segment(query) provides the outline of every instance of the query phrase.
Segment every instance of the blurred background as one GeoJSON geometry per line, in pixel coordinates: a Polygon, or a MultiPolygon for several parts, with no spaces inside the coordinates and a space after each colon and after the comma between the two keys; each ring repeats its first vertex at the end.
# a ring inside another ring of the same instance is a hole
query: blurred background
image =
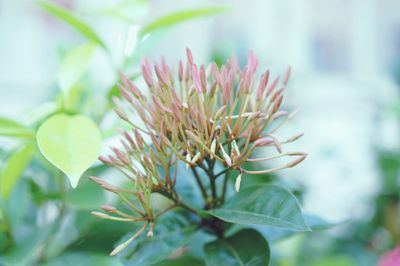
{"type": "MultiPolygon", "coordinates": [[[[91,61],[83,84],[90,84],[91,99],[84,109],[93,114],[104,108],[104,96],[117,80],[116,67],[123,65],[126,72],[133,74],[140,68],[140,58],[145,56],[156,61],[163,55],[169,63],[176,65],[179,59],[185,57],[185,47],[190,47],[197,62],[225,61],[233,52],[243,64],[251,48],[259,59],[261,68],[270,68],[273,75],[283,75],[288,65],[292,65],[292,75],[284,102],[286,109],[299,109],[299,114],[283,131],[283,135],[302,131],[306,135],[292,147],[308,152],[309,156],[305,162],[296,168],[280,172],[277,176],[295,190],[301,199],[305,211],[337,225],[331,229],[313,233],[299,235],[274,243],[276,265],[375,265],[377,257],[400,242],[400,149],[399,145],[400,105],[399,97],[400,75],[400,2],[396,0],[275,0],[195,1],[135,0],[129,1],[59,0],[53,2],[65,7],[92,27],[107,47],[107,53],[96,51],[91,61]],[[207,6],[227,6],[227,10],[219,14],[188,20],[138,38],[138,32],[143,25],[158,18],[185,9],[201,8],[207,6]]],[[[0,115],[28,124],[35,120],[45,110],[51,110],[53,102],[59,93],[57,77],[61,61],[67,51],[83,43],[85,38],[67,24],[45,12],[35,1],[22,0],[10,1],[0,0],[0,115]]],[[[15,145],[14,141],[0,138],[3,159],[15,145]]]]}

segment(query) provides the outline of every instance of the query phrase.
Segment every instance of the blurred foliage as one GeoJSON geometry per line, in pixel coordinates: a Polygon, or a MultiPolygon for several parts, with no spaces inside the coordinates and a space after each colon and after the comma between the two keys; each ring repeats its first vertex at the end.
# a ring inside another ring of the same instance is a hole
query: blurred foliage
{"type": "MultiPolygon", "coordinates": [[[[101,133],[103,137],[114,135],[120,125],[113,121],[111,126],[104,126],[104,121],[112,110],[111,97],[119,95],[114,84],[119,83],[119,73],[124,72],[134,78],[138,77],[139,60],[145,51],[149,52],[165,30],[173,25],[193,19],[222,13],[227,8],[219,6],[203,7],[198,9],[184,10],[166,14],[151,21],[145,21],[148,10],[148,2],[143,0],[133,1],[117,1],[102,9],[84,10],[78,5],[71,10],[50,1],[38,0],[37,5],[43,10],[71,27],[81,36],[81,42],[74,46],[63,46],[56,85],[57,93],[51,103],[46,103],[33,110],[27,124],[0,116],[0,137],[11,140],[7,150],[0,150],[0,192],[0,265],[122,265],[119,260],[106,254],[122,236],[136,229],[129,225],[106,222],[90,215],[89,210],[98,209],[105,201],[114,202],[114,198],[96,185],[88,181],[87,175],[115,175],[109,169],[95,162],[100,149],[100,142],[94,141],[94,136],[101,133]],[[133,23],[139,25],[141,29],[133,54],[125,57],[121,63],[115,63],[112,54],[121,52],[111,50],[92,25],[86,22],[83,14],[93,15],[98,20],[118,20],[128,27],[133,23]],[[91,62],[96,53],[107,58],[116,81],[108,90],[99,92],[96,88],[95,78],[90,72],[91,62]],[[77,189],[71,189],[65,175],[69,175],[73,182],[78,182],[82,171],[94,163],[84,174],[77,189]],[[48,150],[49,142],[58,143],[60,150],[48,150]],[[90,149],[79,149],[83,145],[90,145],[90,149]],[[61,149],[75,145],[76,149],[61,149]],[[40,127],[41,134],[36,135],[40,127]]],[[[178,260],[180,264],[199,259],[187,257],[178,260]]],[[[161,265],[168,265],[167,261],[161,265]]]]}

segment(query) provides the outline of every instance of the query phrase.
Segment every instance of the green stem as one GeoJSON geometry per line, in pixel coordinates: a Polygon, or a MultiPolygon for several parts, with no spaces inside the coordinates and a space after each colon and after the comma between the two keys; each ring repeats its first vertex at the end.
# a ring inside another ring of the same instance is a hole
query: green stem
{"type": "Polygon", "coordinates": [[[227,188],[227,184],[229,179],[229,174],[230,170],[228,167],[228,169],[225,173],[223,185],[221,199],[220,198],[221,204],[222,205],[224,203],[225,199],[226,192],[227,188]]]}
{"type": "Polygon", "coordinates": [[[199,187],[201,191],[203,199],[207,202],[208,202],[208,195],[206,190],[204,186],[201,181],[200,177],[196,169],[194,168],[196,167],[191,167],[192,172],[199,187]]]}

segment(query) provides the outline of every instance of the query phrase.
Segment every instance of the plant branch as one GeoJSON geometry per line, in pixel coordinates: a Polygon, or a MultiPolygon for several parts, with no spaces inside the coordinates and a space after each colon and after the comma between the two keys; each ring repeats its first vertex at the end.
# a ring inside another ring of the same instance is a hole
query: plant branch
{"type": "Polygon", "coordinates": [[[199,175],[195,168],[196,167],[191,167],[192,172],[201,191],[203,198],[207,203],[208,199],[208,195],[206,190],[203,184],[202,183],[199,175]]]}

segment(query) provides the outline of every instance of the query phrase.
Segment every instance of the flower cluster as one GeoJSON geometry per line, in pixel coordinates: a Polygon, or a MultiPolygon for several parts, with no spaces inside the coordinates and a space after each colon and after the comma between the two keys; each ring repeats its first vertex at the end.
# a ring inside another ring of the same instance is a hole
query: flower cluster
{"type": "MultiPolygon", "coordinates": [[[[268,69],[257,79],[257,71],[258,61],[250,51],[246,67],[241,68],[233,55],[220,69],[214,62],[207,66],[195,64],[191,51],[186,49],[187,62],[179,62],[176,79],[173,69],[163,61],[153,66],[145,59],[142,63],[142,74],[148,88],[147,93],[141,90],[130,80],[122,75],[122,83],[119,88],[124,100],[115,100],[117,115],[132,126],[132,132],[122,132],[121,148],[112,147],[113,155],[99,157],[103,163],[113,166],[135,184],[135,191],[128,191],[115,187],[96,177],[91,178],[107,190],[118,194],[137,216],[128,215],[107,205],[103,208],[106,212],[117,214],[118,218],[104,213],[93,212],[100,217],[110,219],[147,222],[140,233],[150,224],[149,237],[152,233],[152,225],[159,214],[154,214],[150,204],[150,194],[155,191],[171,199],[179,206],[195,212],[191,207],[184,204],[179,198],[179,194],[174,188],[177,181],[177,166],[179,162],[185,163],[187,167],[192,169],[197,182],[206,201],[206,208],[213,208],[222,204],[226,188],[224,181],[223,195],[219,197],[215,188],[215,179],[231,170],[238,171],[235,187],[239,192],[242,173],[255,174],[263,174],[295,166],[306,158],[306,154],[301,152],[284,152],[281,146],[299,139],[303,134],[297,134],[287,140],[280,140],[275,134],[279,128],[296,114],[280,110],[284,91],[289,79],[291,70],[290,66],[282,80],[278,77],[272,80],[268,69]],[[258,162],[276,159],[285,156],[295,157],[291,161],[280,166],[257,171],[244,169],[243,164],[247,162],[258,162]],[[272,146],[277,151],[276,155],[259,158],[249,158],[255,148],[272,146]],[[202,168],[210,178],[212,199],[195,169],[202,168]],[[139,205],[135,205],[123,195],[127,194],[135,196],[139,205]],[[213,172],[215,164],[223,165],[224,171],[217,173],[213,172]],[[139,116],[142,121],[141,126],[134,122],[134,116],[139,116]]],[[[112,255],[117,253],[139,235],[135,234],[129,241],[113,251],[112,255]]]]}

